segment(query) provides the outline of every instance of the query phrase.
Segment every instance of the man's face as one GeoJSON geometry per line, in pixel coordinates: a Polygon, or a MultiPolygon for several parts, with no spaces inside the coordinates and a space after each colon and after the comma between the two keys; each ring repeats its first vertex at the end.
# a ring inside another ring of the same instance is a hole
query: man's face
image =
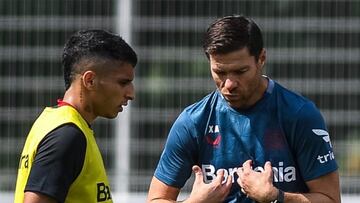
{"type": "Polygon", "coordinates": [[[210,59],[211,73],[216,85],[230,106],[234,108],[243,109],[249,108],[261,98],[265,90],[266,90],[267,82],[262,76],[262,70],[265,60],[265,50],[262,51],[257,62],[255,58],[249,54],[248,48],[243,48],[226,54],[216,54],[210,55],[210,59]]]}
{"type": "Polygon", "coordinates": [[[101,73],[97,74],[96,87],[92,94],[92,105],[95,116],[101,116],[107,118],[115,118],[119,112],[122,112],[124,107],[128,104],[128,101],[134,99],[134,87],[133,83],[134,75],[134,70],[133,66],[128,63],[122,62],[116,61],[118,62],[104,63],[104,67],[99,68],[101,73]]]}

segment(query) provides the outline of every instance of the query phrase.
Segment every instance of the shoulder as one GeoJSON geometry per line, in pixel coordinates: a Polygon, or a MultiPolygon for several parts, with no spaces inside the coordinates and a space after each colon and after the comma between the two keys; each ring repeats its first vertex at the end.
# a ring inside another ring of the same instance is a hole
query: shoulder
{"type": "Polygon", "coordinates": [[[189,137],[196,137],[199,133],[203,132],[203,128],[204,129],[212,108],[215,106],[216,100],[218,96],[218,92],[214,91],[203,98],[199,101],[185,108],[178,117],[174,123],[170,131],[170,135],[177,134],[175,135],[179,136],[183,138],[187,136],[183,135],[192,135],[189,137]]]}
{"type": "Polygon", "coordinates": [[[51,160],[67,160],[75,156],[71,156],[71,154],[75,154],[81,157],[85,157],[86,147],[87,143],[86,138],[82,131],[74,124],[70,123],[62,125],[52,131],[45,136],[39,144],[35,161],[39,161],[46,157],[46,159],[51,160]],[[67,156],[70,155],[70,157],[67,156]]]}
{"type": "Polygon", "coordinates": [[[291,114],[297,114],[301,113],[305,111],[309,111],[311,112],[318,111],[316,105],[311,100],[304,96],[299,93],[296,92],[288,89],[279,84],[279,83],[275,82],[274,94],[278,105],[281,105],[281,109],[291,114]]]}
{"type": "Polygon", "coordinates": [[[199,101],[185,108],[182,114],[184,114],[188,116],[195,122],[207,117],[211,109],[215,106],[219,96],[220,96],[218,91],[214,91],[204,97],[199,101]]]}
{"type": "Polygon", "coordinates": [[[81,146],[86,145],[86,138],[84,134],[75,124],[71,123],[67,123],[58,127],[46,135],[42,141],[40,142],[40,146],[43,145],[52,145],[56,144],[62,145],[62,148],[71,147],[81,146]]]}
{"type": "Polygon", "coordinates": [[[67,192],[70,186],[80,173],[82,169],[86,152],[86,140],[85,136],[79,128],[74,124],[68,123],[58,127],[49,133],[43,138],[38,147],[25,190],[27,191],[40,192],[56,199],[61,202],[65,201],[67,192]],[[47,187],[43,187],[46,183],[47,187]]]}

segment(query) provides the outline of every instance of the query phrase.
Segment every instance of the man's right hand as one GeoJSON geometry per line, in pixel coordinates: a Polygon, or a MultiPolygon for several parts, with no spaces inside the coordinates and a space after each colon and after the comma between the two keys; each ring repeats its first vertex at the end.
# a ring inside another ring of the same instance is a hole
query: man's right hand
{"type": "MultiPolygon", "coordinates": [[[[208,184],[204,183],[202,169],[196,165],[191,168],[195,174],[195,178],[192,190],[189,198],[181,202],[186,203],[219,203],[224,201],[228,195],[232,186],[232,176],[228,176],[226,182],[224,182],[224,170],[218,170],[216,178],[212,182],[208,184]]],[[[154,176],[150,185],[147,203],[172,203],[176,202],[180,189],[178,188],[167,185],[159,180],[154,176]]]]}

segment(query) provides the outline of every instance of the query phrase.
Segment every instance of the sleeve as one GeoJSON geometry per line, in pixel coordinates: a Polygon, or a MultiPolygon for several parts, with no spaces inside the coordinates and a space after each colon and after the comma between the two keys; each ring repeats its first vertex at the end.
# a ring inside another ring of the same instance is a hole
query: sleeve
{"type": "Polygon", "coordinates": [[[46,135],[39,145],[38,149],[28,180],[25,190],[26,191],[38,192],[49,196],[55,199],[59,202],[64,202],[69,188],[72,183],[80,173],[82,169],[86,150],[86,140],[85,136],[79,128],[73,124],[65,124],[46,135]]]}
{"type": "Polygon", "coordinates": [[[169,133],[167,141],[164,149],[155,172],[154,176],[164,183],[173,187],[182,188],[191,174],[192,170],[192,166],[196,163],[197,157],[197,140],[195,136],[196,135],[195,126],[188,116],[186,112],[183,112],[178,118],[173,125],[169,133]]]}
{"type": "Polygon", "coordinates": [[[295,135],[295,143],[296,156],[297,162],[299,166],[301,174],[305,181],[313,180],[321,176],[334,171],[338,168],[334,155],[330,139],[330,136],[327,129],[323,118],[321,114],[314,104],[309,102],[307,103],[299,110],[293,131],[295,135]]]}

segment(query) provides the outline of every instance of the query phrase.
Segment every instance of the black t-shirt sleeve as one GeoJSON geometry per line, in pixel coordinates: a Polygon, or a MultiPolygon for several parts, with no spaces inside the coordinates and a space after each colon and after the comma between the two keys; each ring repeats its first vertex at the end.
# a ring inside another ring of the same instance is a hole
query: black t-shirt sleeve
{"type": "Polygon", "coordinates": [[[59,202],[64,202],[70,186],[78,176],[82,169],[84,161],[86,149],[86,140],[85,136],[77,126],[73,124],[66,124],[59,127],[48,134],[44,138],[39,144],[38,149],[28,180],[25,190],[26,191],[38,192],[49,196],[55,199],[59,202]]]}

